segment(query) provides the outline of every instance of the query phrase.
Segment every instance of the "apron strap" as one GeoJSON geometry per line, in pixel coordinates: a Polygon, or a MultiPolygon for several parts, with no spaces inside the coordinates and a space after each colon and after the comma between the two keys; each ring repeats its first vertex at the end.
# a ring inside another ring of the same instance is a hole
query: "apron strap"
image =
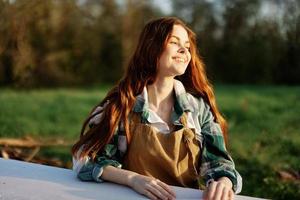
{"type": "Polygon", "coordinates": [[[189,159],[188,158],[188,163],[189,169],[190,169],[194,172],[192,172],[197,179],[198,176],[199,175],[194,163],[195,163],[196,158],[195,158],[196,156],[192,153],[191,146],[193,142],[193,134],[194,134],[191,130],[185,129],[183,135],[183,141],[186,147],[189,159]]]}

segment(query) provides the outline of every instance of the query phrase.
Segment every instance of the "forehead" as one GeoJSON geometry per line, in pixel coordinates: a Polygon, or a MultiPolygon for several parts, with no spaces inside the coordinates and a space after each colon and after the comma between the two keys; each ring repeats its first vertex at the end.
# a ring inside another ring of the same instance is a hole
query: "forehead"
{"type": "Polygon", "coordinates": [[[188,41],[189,39],[189,37],[188,33],[184,27],[180,25],[174,25],[173,28],[172,33],[171,31],[170,37],[175,36],[179,38],[180,38],[180,40],[188,41]]]}

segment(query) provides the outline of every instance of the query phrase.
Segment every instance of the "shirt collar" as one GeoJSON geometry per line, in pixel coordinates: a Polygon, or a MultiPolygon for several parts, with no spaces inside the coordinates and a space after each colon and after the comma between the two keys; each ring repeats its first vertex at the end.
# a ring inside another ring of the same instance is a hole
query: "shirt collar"
{"type": "MultiPolygon", "coordinates": [[[[172,121],[176,121],[182,116],[183,112],[193,112],[194,110],[192,106],[189,102],[186,90],[185,90],[184,86],[180,81],[176,80],[174,80],[174,90],[175,96],[174,113],[172,113],[171,118],[172,116],[172,121]]],[[[136,101],[134,106],[133,109],[134,112],[142,112],[141,117],[142,117],[142,121],[146,120],[149,116],[149,112],[146,111],[149,109],[148,94],[147,89],[148,88],[144,87],[143,92],[136,97],[136,101]]]]}

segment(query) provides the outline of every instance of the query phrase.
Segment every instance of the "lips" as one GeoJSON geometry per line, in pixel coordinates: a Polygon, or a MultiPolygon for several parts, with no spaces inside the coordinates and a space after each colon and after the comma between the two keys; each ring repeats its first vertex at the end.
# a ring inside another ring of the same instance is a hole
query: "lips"
{"type": "Polygon", "coordinates": [[[171,57],[177,62],[186,63],[187,61],[187,59],[182,57],[171,57]]]}

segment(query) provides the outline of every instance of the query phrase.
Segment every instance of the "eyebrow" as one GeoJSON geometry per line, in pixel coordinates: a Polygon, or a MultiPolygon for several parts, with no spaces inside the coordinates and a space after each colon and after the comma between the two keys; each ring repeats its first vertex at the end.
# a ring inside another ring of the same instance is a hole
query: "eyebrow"
{"type": "MultiPolygon", "coordinates": [[[[180,41],[180,38],[177,36],[173,35],[172,34],[170,38],[174,37],[175,38],[180,41]]],[[[191,42],[188,41],[184,42],[189,44],[191,42]]]]}

